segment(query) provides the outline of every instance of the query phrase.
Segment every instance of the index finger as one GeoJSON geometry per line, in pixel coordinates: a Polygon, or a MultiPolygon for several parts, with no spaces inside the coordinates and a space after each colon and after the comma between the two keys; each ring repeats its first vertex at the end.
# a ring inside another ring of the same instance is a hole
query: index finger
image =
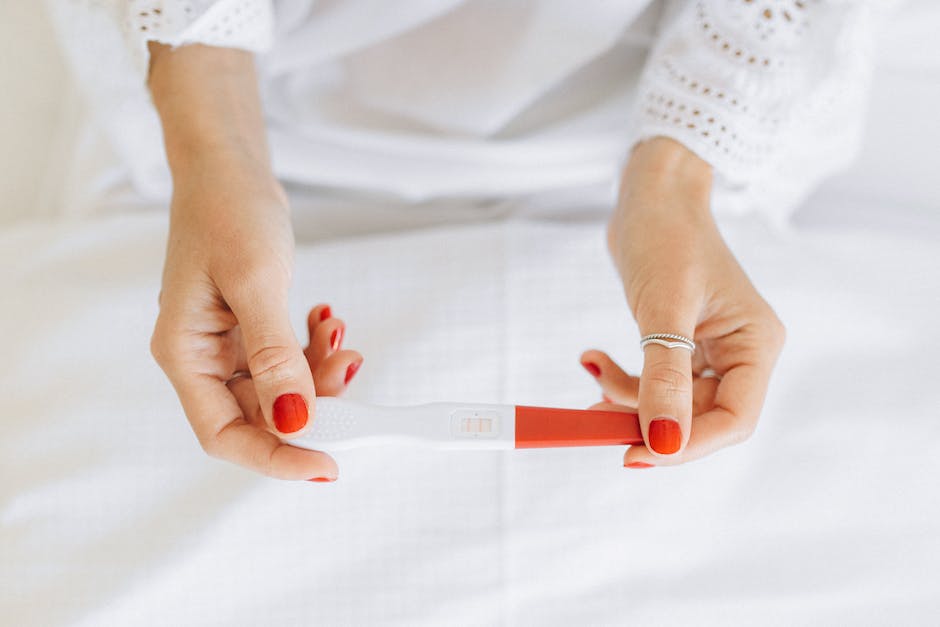
{"type": "Polygon", "coordinates": [[[229,461],[273,478],[296,480],[318,478],[337,479],[338,469],[336,462],[326,453],[298,448],[282,442],[275,434],[251,423],[245,417],[234,396],[223,381],[214,375],[199,373],[171,378],[193,430],[205,452],[212,457],[229,461]]]}

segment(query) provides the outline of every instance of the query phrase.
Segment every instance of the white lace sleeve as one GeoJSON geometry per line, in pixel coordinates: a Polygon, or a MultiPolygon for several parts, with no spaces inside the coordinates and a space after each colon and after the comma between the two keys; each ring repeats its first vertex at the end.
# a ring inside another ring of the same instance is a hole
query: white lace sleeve
{"type": "MultiPolygon", "coordinates": [[[[74,31],[94,38],[111,27],[120,31],[131,63],[140,76],[145,76],[149,63],[147,41],[156,41],[174,46],[196,43],[215,46],[237,48],[257,52],[264,52],[271,47],[274,22],[272,0],[46,0],[53,20],[65,36],[74,31]]],[[[87,40],[84,45],[93,52],[102,46],[98,41],[87,40]]]]}
{"type": "Polygon", "coordinates": [[[850,163],[858,149],[871,69],[875,7],[862,1],[788,0],[696,0],[668,6],[664,25],[652,50],[639,85],[634,142],[655,136],[668,136],[682,143],[713,166],[717,185],[732,193],[725,199],[741,210],[766,209],[779,214],[793,209],[821,178],[850,163]]]}
{"type": "Polygon", "coordinates": [[[122,26],[138,69],[146,68],[148,63],[147,41],[156,41],[174,46],[196,43],[214,46],[236,48],[259,52],[267,50],[271,44],[273,28],[273,12],[270,0],[126,0],[121,2],[122,26]]]}

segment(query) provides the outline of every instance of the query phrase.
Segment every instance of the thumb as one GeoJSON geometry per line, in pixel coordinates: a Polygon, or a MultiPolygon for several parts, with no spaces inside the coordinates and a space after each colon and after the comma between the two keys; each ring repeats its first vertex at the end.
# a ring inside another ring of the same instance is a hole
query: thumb
{"type": "MultiPolygon", "coordinates": [[[[638,395],[638,411],[642,432],[647,446],[654,455],[674,455],[682,451],[689,440],[691,430],[693,401],[692,352],[683,348],[670,348],[654,343],[648,343],[644,349],[644,366],[641,374],[638,395]]],[[[670,333],[693,339],[695,324],[695,315],[682,313],[695,311],[694,306],[661,311],[637,320],[642,336],[658,333],[670,333]]]]}
{"type": "Polygon", "coordinates": [[[312,374],[307,360],[290,324],[287,302],[287,290],[274,289],[270,286],[254,284],[250,294],[237,296],[229,303],[241,328],[247,356],[247,363],[265,420],[278,434],[299,435],[308,424],[308,418],[313,415],[316,394],[312,374]]]}

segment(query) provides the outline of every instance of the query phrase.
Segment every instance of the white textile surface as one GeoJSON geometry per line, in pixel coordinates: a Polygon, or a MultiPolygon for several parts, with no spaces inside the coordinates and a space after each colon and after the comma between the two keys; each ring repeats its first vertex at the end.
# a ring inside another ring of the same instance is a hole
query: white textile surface
{"type": "MultiPolygon", "coordinates": [[[[745,217],[725,219],[721,228],[745,269],[788,327],[788,339],[756,434],[746,443],[683,467],[624,470],[621,447],[493,452],[433,452],[417,448],[365,449],[336,453],[341,475],[335,484],[272,481],[203,455],[171,389],[148,353],[165,237],[165,214],[147,212],[80,222],[22,225],[0,234],[0,324],[4,357],[0,363],[3,433],[0,445],[0,623],[7,625],[449,625],[928,625],[940,616],[940,419],[940,369],[937,364],[940,268],[933,239],[887,232],[772,231],[745,217]]],[[[634,373],[642,366],[637,333],[603,245],[602,222],[513,219],[350,237],[305,244],[298,249],[292,312],[298,331],[308,306],[328,301],[348,325],[345,344],[366,356],[348,396],[387,405],[456,400],[584,407],[600,399],[599,389],[577,362],[583,348],[602,347],[634,373]]]]}

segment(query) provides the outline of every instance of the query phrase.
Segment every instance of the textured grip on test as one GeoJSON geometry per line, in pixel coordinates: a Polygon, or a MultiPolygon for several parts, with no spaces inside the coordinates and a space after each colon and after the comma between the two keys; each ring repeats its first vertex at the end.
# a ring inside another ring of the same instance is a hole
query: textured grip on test
{"type": "Polygon", "coordinates": [[[331,397],[317,397],[315,407],[313,424],[303,438],[320,442],[326,442],[338,440],[350,435],[357,425],[356,418],[348,405],[331,397]]]}

